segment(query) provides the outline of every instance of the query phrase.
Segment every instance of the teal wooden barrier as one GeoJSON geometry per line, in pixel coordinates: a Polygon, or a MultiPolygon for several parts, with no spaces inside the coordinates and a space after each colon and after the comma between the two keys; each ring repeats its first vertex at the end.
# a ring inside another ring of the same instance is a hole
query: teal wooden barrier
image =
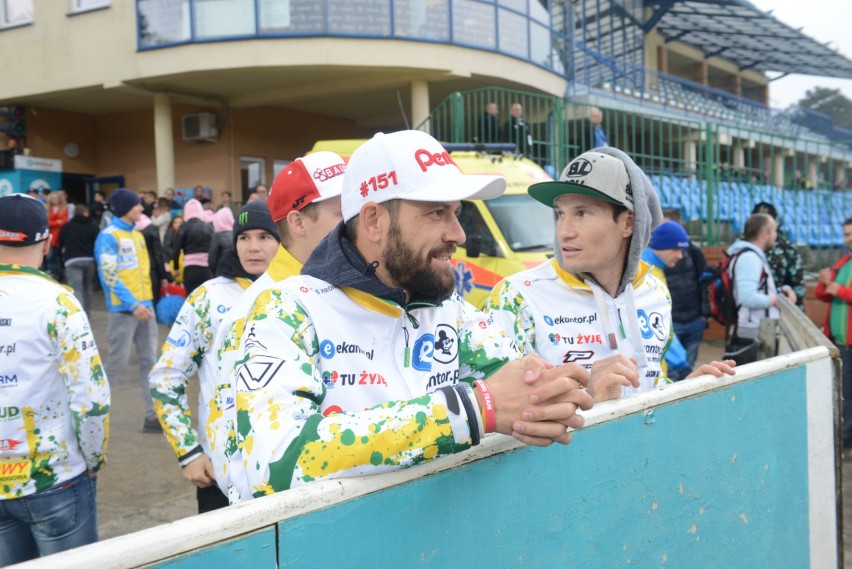
{"type": "Polygon", "coordinates": [[[505,436],[488,436],[480,447],[446,460],[384,475],[321,482],[237,506],[70,551],[27,564],[34,567],[132,567],[150,563],[159,568],[182,569],[201,567],[387,568],[408,567],[516,568],[559,567],[710,567],[840,568],[838,519],[838,455],[835,440],[835,369],[826,348],[814,348],[744,366],[734,378],[695,378],[640,396],[597,406],[587,414],[587,425],[568,447],[528,448],[505,436]]]}

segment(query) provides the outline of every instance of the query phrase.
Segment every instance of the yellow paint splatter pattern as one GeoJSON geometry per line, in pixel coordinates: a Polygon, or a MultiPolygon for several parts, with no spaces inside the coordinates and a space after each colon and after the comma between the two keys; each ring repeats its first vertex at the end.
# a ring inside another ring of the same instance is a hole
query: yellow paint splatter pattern
{"type": "Polygon", "coordinates": [[[15,388],[4,390],[5,415],[0,423],[0,499],[15,498],[48,489],[86,470],[97,471],[105,465],[109,428],[110,391],[86,315],[71,292],[39,271],[12,265],[0,265],[0,288],[5,292],[0,310],[10,323],[15,339],[15,350],[4,357],[6,376],[15,382],[15,388]]]}
{"type": "MultiPolygon", "coordinates": [[[[387,401],[360,398],[348,401],[351,408],[327,409],[322,405],[329,387],[323,380],[323,365],[333,365],[319,354],[319,341],[314,323],[292,295],[301,294],[300,302],[311,294],[290,279],[282,290],[270,289],[260,294],[247,317],[236,364],[236,429],[229,477],[240,498],[271,493],[320,479],[377,473],[410,466],[467,449],[471,441],[456,441],[443,394],[427,394],[428,372],[419,388],[408,399],[387,401]]],[[[445,316],[458,332],[459,352],[458,363],[459,377],[466,381],[487,377],[510,359],[518,356],[509,339],[498,333],[492,320],[456,296],[439,308],[421,308],[445,316]]],[[[418,372],[401,364],[404,357],[390,346],[372,362],[374,372],[385,374],[396,384],[417,385],[418,372]]],[[[366,343],[378,322],[386,333],[388,327],[401,327],[406,316],[393,317],[378,314],[362,307],[364,318],[357,320],[366,343]]]]}
{"type": "Polygon", "coordinates": [[[149,380],[155,411],[162,424],[168,441],[176,457],[180,458],[205,442],[193,428],[187,391],[190,379],[197,371],[200,384],[198,425],[207,425],[209,421],[208,413],[215,389],[210,380],[214,376],[201,368],[206,364],[205,355],[211,351],[216,330],[227,312],[242,293],[246,284],[224,277],[217,277],[201,285],[191,294],[183,305],[162,347],[161,355],[149,375],[149,380]]]}

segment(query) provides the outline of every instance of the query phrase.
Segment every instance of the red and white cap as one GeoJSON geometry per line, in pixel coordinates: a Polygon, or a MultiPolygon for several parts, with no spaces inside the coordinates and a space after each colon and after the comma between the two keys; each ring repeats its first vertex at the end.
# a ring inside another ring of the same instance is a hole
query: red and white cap
{"type": "Polygon", "coordinates": [[[319,151],[293,161],[277,175],[270,189],[267,202],[273,221],[277,222],[284,218],[292,211],[300,210],[309,204],[323,201],[341,195],[346,164],[339,155],[329,151],[319,151]]]}
{"type": "Polygon", "coordinates": [[[359,214],[362,206],[368,202],[381,203],[394,199],[401,199],[417,201],[442,202],[469,199],[490,199],[502,195],[507,185],[506,178],[497,175],[463,174],[442,145],[430,135],[416,130],[406,130],[387,134],[379,133],[359,147],[350,157],[343,182],[342,203],[343,220],[348,221],[359,214]]]}

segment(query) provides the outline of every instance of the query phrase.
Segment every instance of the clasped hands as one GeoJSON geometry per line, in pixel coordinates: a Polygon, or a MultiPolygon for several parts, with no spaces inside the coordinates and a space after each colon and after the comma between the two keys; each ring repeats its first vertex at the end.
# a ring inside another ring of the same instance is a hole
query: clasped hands
{"type": "MultiPolygon", "coordinates": [[[[523,443],[534,446],[547,446],[555,442],[568,445],[573,435],[567,430],[581,428],[584,423],[583,417],[577,414],[577,409],[590,410],[593,404],[592,397],[582,388],[589,383],[589,372],[577,364],[567,364],[555,367],[534,354],[507,363],[486,381],[494,403],[497,432],[511,435],[523,443]]],[[[477,399],[481,397],[480,393],[476,390],[477,399]]]]}

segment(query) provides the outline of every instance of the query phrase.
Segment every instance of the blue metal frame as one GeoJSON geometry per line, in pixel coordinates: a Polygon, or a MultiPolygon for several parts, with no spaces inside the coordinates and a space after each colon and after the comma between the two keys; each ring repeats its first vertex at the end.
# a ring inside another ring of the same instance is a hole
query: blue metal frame
{"type": "MultiPolygon", "coordinates": [[[[196,17],[196,0],[186,0],[189,7],[189,39],[153,45],[143,45],[141,31],[137,25],[138,51],[145,51],[196,43],[212,43],[262,38],[296,38],[329,37],[361,39],[387,39],[425,43],[450,44],[495,53],[521,60],[563,77],[573,85],[584,85],[596,90],[597,95],[632,96],[635,102],[663,106],[676,113],[707,116],[722,122],[739,122],[745,117],[755,126],[796,135],[796,128],[787,118],[760,102],[674,76],[648,69],[635,61],[644,62],[644,44],[637,50],[635,35],[645,33],[631,11],[636,5],[628,3],[620,10],[613,9],[616,0],[581,0],[577,2],[555,4],[550,0],[526,0],[522,9],[504,5],[496,0],[447,0],[446,40],[418,36],[405,26],[406,35],[399,35],[397,0],[387,0],[388,33],[384,35],[330,32],[333,22],[329,15],[329,0],[321,0],[321,30],[289,33],[261,33],[262,26],[259,0],[253,0],[255,34],[237,34],[212,38],[199,38],[196,17]],[[455,33],[455,25],[461,6],[459,1],[487,7],[493,15],[494,47],[479,45],[466,41],[455,33]],[[526,54],[503,51],[516,44],[501,40],[500,22],[510,15],[525,19],[526,54]],[[543,38],[549,33],[549,52],[544,60],[533,53],[533,33],[543,38]],[[588,7],[594,11],[590,42],[584,36],[574,39],[574,29],[585,29],[590,25],[588,7]],[[531,15],[533,2],[540,2],[548,14],[546,23],[531,15]],[[562,9],[563,30],[557,30],[552,25],[562,9]],[[567,47],[573,52],[569,57],[562,53],[567,47]],[[582,27],[576,28],[576,14],[582,27]],[[616,40],[616,34],[620,38],[621,48],[616,40]],[[554,60],[553,53],[561,54],[554,60]]],[[[136,0],[137,15],[141,5],[152,0],[136,0]]]]}

